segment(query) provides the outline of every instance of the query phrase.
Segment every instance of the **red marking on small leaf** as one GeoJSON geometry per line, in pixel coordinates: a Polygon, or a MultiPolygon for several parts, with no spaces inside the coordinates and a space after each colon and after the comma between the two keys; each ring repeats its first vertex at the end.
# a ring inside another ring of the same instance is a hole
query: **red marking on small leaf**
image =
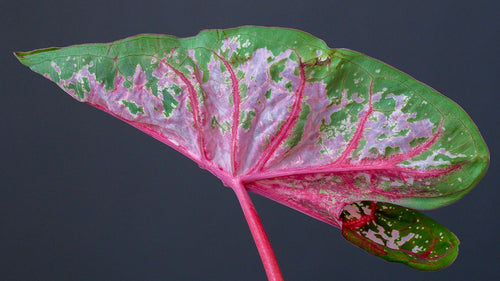
{"type": "Polygon", "coordinates": [[[370,222],[374,221],[375,219],[374,213],[376,212],[376,206],[375,202],[371,202],[371,212],[368,214],[364,214],[359,218],[348,220],[346,220],[342,222],[342,226],[343,228],[354,229],[364,226],[370,222]]]}
{"type": "MultiPolygon", "coordinates": [[[[352,236],[357,238],[359,242],[355,243],[354,244],[359,247],[374,255],[382,257],[387,255],[387,252],[386,252],[384,247],[378,244],[374,243],[369,240],[364,240],[362,236],[358,234],[354,234],[350,233],[352,236]]],[[[343,229],[341,230],[342,234],[344,237],[348,234],[350,229],[346,228],[348,229],[343,229]]]]}

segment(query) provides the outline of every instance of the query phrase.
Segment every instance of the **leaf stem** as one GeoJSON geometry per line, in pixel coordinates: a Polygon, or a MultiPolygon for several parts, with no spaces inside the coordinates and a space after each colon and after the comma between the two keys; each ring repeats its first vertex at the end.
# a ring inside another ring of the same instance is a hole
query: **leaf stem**
{"type": "Polygon", "coordinates": [[[269,281],[279,281],[284,280],[273,250],[260,219],[250,198],[246,189],[241,182],[236,182],[238,183],[231,185],[239,201],[243,211],[257,248],[267,275],[269,281]]]}

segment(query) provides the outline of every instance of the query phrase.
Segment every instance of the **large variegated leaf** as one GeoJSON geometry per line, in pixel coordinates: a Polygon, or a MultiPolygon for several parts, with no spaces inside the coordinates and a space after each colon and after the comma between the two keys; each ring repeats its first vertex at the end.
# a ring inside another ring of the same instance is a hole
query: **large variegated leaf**
{"type": "MultiPolygon", "coordinates": [[[[380,226],[378,219],[371,220],[369,225],[350,222],[357,215],[346,215],[353,206],[365,206],[360,201],[381,202],[422,209],[439,207],[456,201],[478,182],[488,166],[487,149],[475,125],[460,107],[431,88],[381,62],[356,52],[344,49],[330,49],[320,40],[300,31],[274,28],[243,27],[229,30],[207,30],[194,37],[181,39],[162,35],[141,35],[107,44],[93,44],[44,49],[16,54],[22,63],[56,83],[74,98],[103,110],[145,132],[182,153],[218,177],[229,187],[242,183],[245,188],[336,226],[349,225],[342,231],[349,240],[362,246],[377,240],[377,246],[397,254],[378,254],[390,260],[399,260],[422,269],[436,269],[450,263],[454,259],[445,254],[447,262],[425,264],[426,257],[408,263],[425,245],[417,245],[417,237],[427,229],[414,227],[410,234],[395,221],[380,226]],[[370,240],[362,226],[392,234],[405,235],[405,243],[388,244],[380,239],[370,240]]],[[[458,241],[451,233],[446,238],[455,252],[458,241]]],[[[401,213],[414,212],[403,207],[401,213]]],[[[441,235],[433,238],[439,244],[441,235]]]]}

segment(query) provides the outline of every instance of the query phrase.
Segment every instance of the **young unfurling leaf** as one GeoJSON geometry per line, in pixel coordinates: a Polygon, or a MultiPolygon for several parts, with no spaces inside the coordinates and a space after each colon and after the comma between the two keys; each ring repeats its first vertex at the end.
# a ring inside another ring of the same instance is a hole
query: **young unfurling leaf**
{"type": "Polygon", "coordinates": [[[390,261],[402,262],[414,268],[425,270],[437,270],[449,265],[454,261],[458,253],[458,247],[459,242],[455,235],[435,221],[417,211],[391,204],[367,201],[346,205],[341,216],[343,222],[342,227],[342,234],[347,240],[373,254],[390,261]]]}

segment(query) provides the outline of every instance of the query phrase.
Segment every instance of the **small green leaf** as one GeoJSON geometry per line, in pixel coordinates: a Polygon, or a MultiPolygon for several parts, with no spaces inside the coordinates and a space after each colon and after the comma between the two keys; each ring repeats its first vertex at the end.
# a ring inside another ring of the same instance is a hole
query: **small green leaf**
{"type": "Polygon", "coordinates": [[[389,261],[400,262],[420,270],[439,270],[451,264],[457,256],[459,241],[456,236],[440,224],[418,211],[387,203],[368,201],[349,204],[343,210],[341,217],[343,222],[342,229],[342,234],[347,240],[370,253],[389,261]]]}

